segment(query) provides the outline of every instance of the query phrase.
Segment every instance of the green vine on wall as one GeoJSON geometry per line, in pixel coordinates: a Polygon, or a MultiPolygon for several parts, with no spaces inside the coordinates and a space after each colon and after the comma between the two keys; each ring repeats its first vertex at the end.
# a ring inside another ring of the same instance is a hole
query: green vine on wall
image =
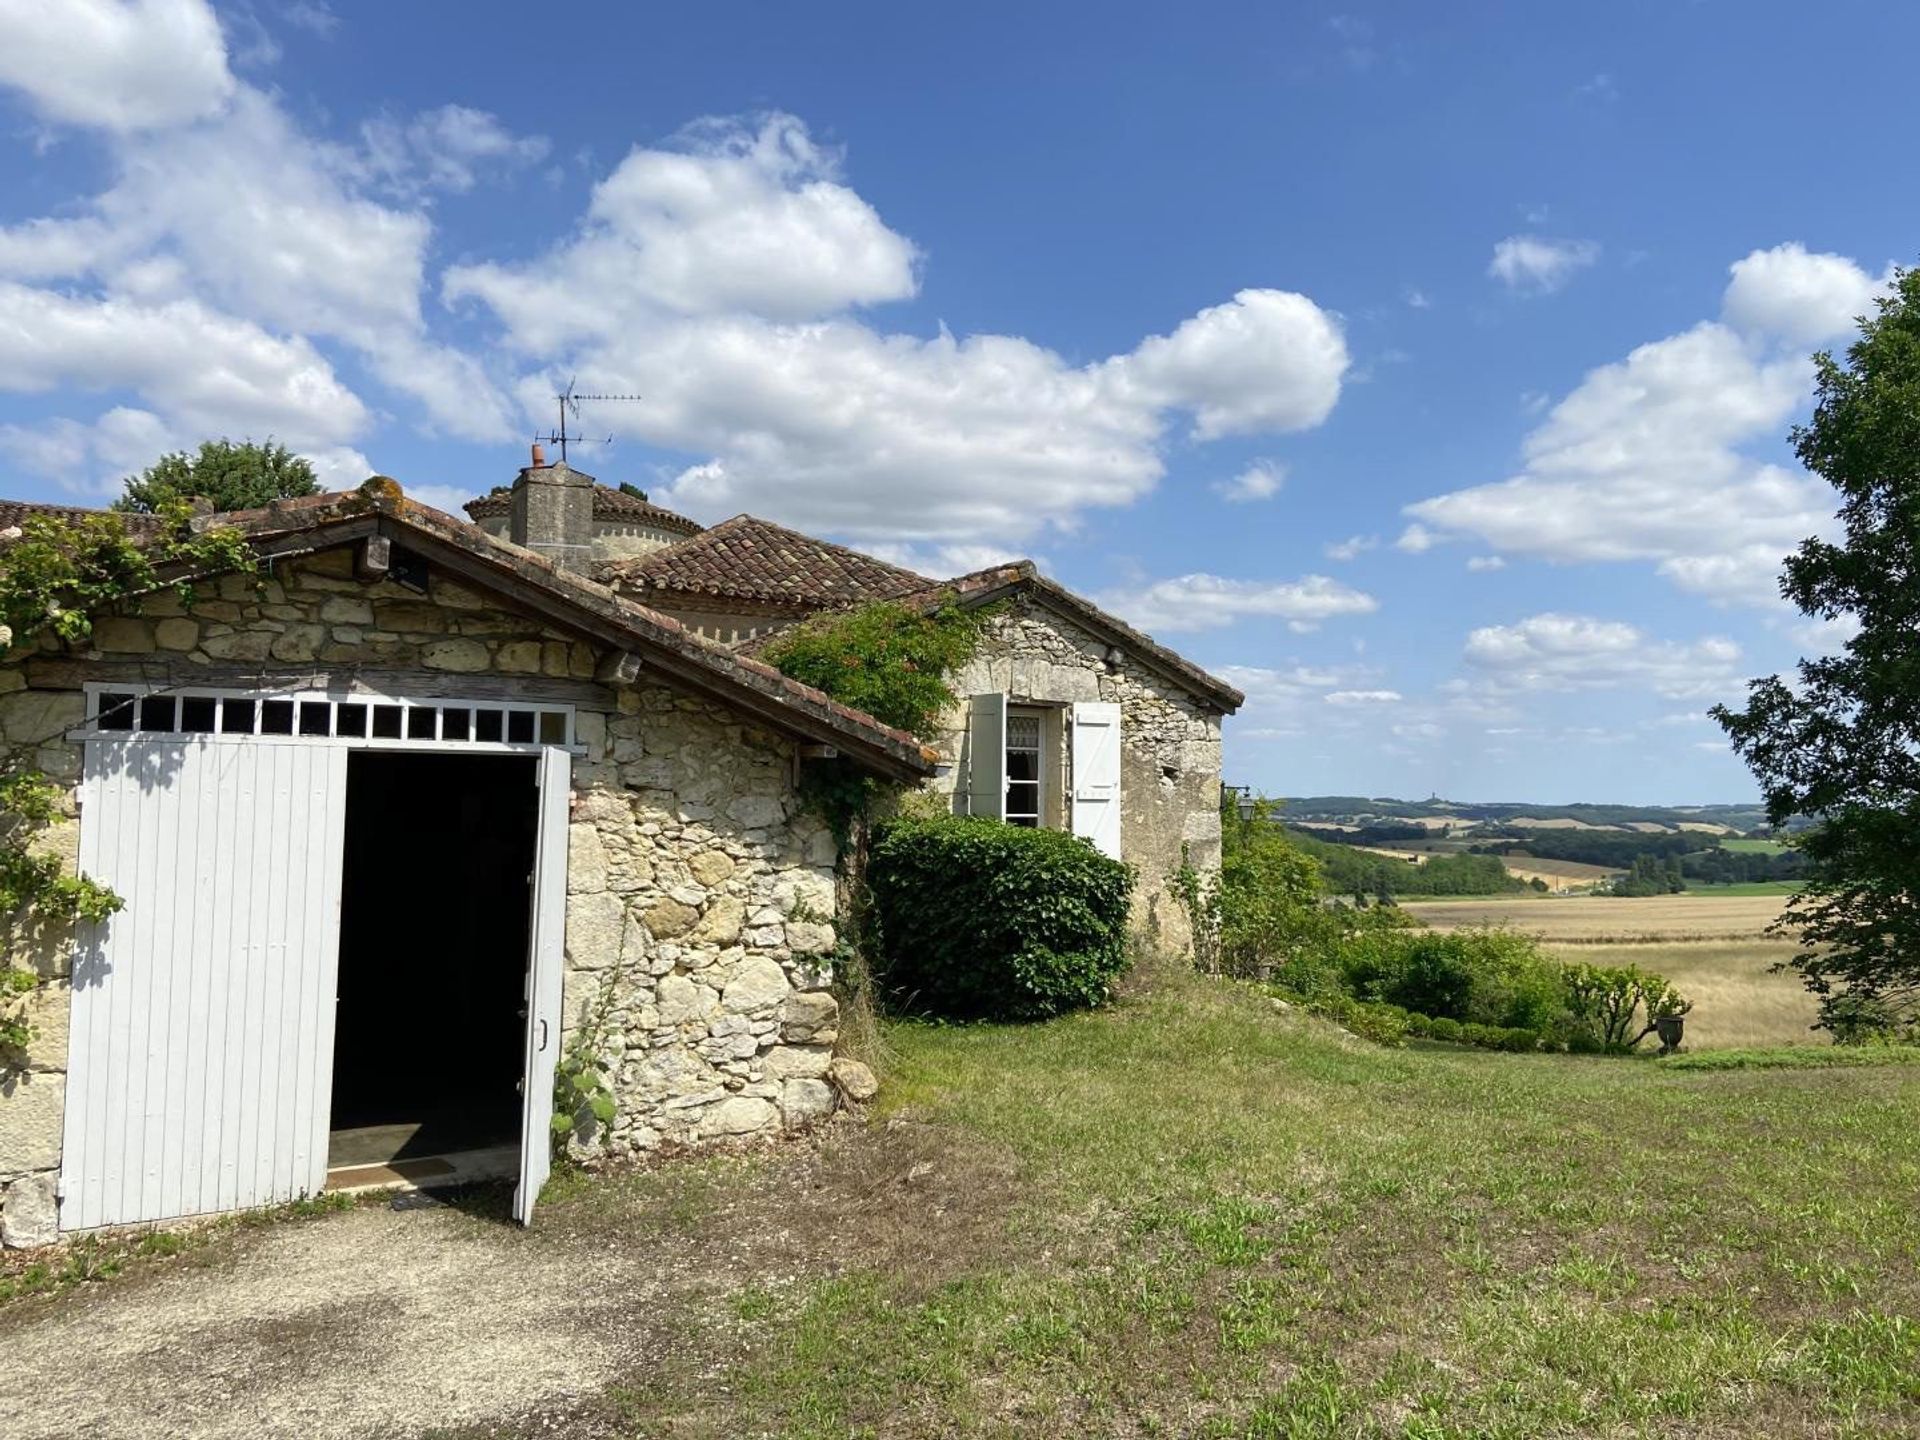
{"type": "MultiPolygon", "coordinates": [[[[766,650],[763,658],[785,674],[891,726],[926,740],[933,739],[942,718],[959,700],[948,680],[978,649],[991,609],[965,609],[944,596],[939,604],[927,609],[888,600],[817,616],[787,632],[766,650]]],[[[870,816],[877,800],[894,789],[843,758],[810,762],[802,772],[801,799],[831,827],[843,858],[854,844],[856,829],[870,816]]]]}
{"type": "MultiPolygon", "coordinates": [[[[66,646],[82,643],[91,635],[93,614],[169,587],[188,605],[195,599],[194,580],[215,574],[254,572],[256,561],[243,536],[231,527],[194,528],[192,510],[183,502],[160,507],[153,530],[136,536],[119,514],[70,519],[41,514],[0,535],[0,664],[38,646],[49,636],[66,646]]],[[[0,920],[6,927],[6,955],[0,961],[0,1072],[18,1067],[34,1034],[27,1005],[44,977],[13,953],[22,933],[48,923],[103,920],[123,907],[121,897],[86,876],[67,873],[58,855],[34,850],[33,841],[59,815],[62,790],[37,769],[8,760],[0,769],[0,920]]]]}
{"type": "Polygon", "coordinates": [[[611,1056],[619,972],[607,976],[556,1063],[552,1113],[550,1124],[556,1157],[566,1159],[568,1142],[576,1136],[586,1140],[598,1129],[610,1128],[618,1111],[611,1077],[615,1063],[611,1056]]]}

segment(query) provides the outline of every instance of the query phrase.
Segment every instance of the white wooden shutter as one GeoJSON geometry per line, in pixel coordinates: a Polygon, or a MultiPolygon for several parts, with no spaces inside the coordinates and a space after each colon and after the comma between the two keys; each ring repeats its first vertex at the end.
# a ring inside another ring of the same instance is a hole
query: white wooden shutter
{"type": "Polygon", "coordinates": [[[1007,696],[998,692],[971,696],[970,704],[967,789],[968,811],[972,815],[1003,819],[1006,787],[1006,757],[1005,753],[1007,696]]]}
{"type": "Polygon", "coordinates": [[[1080,702],[1073,704],[1070,724],[1071,740],[1070,759],[1072,779],[1071,830],[1089,839],[1104,853],[1116,859],[1121,858],[1120,734],[1121,708],[1116,702],[1080,702]]]}
{"type": "Polygon", "coordinates": [[[95,739],[86,744],[78,869],[115,890],[126,907],[99,925],[82,927],[75,961],[62,1168],[62,1229],[140,1222],[282,1202],[320,1190],[325,1182],[337,968],[347,749],[294,743],[95,739]]]}
{"type": "Polygon", "coordinates": [[[527,1017],[520,1172],[512,1209],[514,1219],[530,1225],[536,1201],[550,1173],[553,1141],[551,1124],[554,1075],[559,1053],[563,988],[571,756],[555,745],[542,750],[539,767],[538,829],[532,889],[533,926],[526,985],[527,1017]]]}

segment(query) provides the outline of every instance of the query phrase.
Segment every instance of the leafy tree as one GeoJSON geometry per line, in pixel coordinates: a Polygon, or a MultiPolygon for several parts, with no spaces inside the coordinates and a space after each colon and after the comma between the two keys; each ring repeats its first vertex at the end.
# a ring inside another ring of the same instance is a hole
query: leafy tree
{"type": "Polygon", "coordinates": [[[1865,1015],[1881,1028],[1912,1029],[1920,1019],[1920,272],[1902,272],[1841,362],[1825,351],[1815,357],[1817,402],[1811,422],[1792,432],[1800,461],[1840,492],[1838,539],[1809,538],[1786,561],[1780,592],[1810,618],[1858,626],[1839,653],[1800,661],[1793,683],[1777,675],[1751,682],[1745,708],[1717,707],[1713,713],[1761,784],[1769,819],[1777,827],[1796,814],[1817,821],[1798,843],[1808,863],[1808,881],[1781,922],[1798,930],[1802,948],[1790,964],[1822,1000],[1822,1024],[1853,1032],[1865,1015]]]}
{"type": "Polygon", "coordinates": [[[124,495],[112,507],[127,512],[156,513],[168,502],[204,498],[219,512],[258,508],[276,499],[319,494],[320,488],[311,462],[270,440],[263,444],[222,440],[202,442],[197,454],[169,453],[139,475],[126,479],[124,495]]]}

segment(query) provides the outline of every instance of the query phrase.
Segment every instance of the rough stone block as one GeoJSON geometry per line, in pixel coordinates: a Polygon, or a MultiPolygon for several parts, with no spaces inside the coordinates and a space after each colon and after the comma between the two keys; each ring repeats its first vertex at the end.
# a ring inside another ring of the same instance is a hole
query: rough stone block
{"type": "Polygon", "coordinates": [[[541,651],[539,642],[527,640],[506,642],[500,646],[494,657],[495,668],[505,673],[528,674],[538,674],[541,667],[541,651]]]}
{"type": "MultiPolygon", "coordinates": [[[[32,1028],[32,1036],[26,1047],[24,1057],[26,1068],[37,1071],[64,1071],[67,1064],[71,1007],[71,991],[65,984],[43,985],[27,995],[22,1003],[23,1017],[32,1028]]],[[[0,1120],[4,1119],[4,1110],[0,1110],[0,1120]]]]}
{"type": "Polygon", "coordinates": [[[446,617],[437,606],[424,601],[389,600],[376,602],[372,607],[375,623],[383,630],[407,633],[444,633],[448,627],[446,617]]]}
{"type": "Polygon", "coordinates": [[[787,1129],[795,1129],[821,1120],[832,1114],[837,1105],[837,1098],[831,1086],[818,1078],[794,1078],[782,1084],[778,1103],[783,1123],[787,1129]]]}
{"type": "Polygon", "coordinates": [[[827,1075],[832,1058],[831,1050],[824,1046],[801,1047],[779,1046],[767,1051],[762,1058],[763,1067],[770,1077],[783,1081],[799,1078],[820,1079],[827,1075]]]}
{"type": "Polygon", "coordinates": [[[796,992],[787,997],[781,1008],[781,1038],[790,1043],[831,1044],[836,1037],[840,1006],[831,993],[820,992],[796,992]]]}
{"type": "Polygon", "coordinates": [[[570,895],[566,906],[566,956],[570,963],[582,969],[601,969],[615,964],[620,957],[625,908],[619,896],[603,892],[570,895]]]}
{"type": "Polygon", "coordinates": [[[460,673],[473,673],[486,670],[489,666],[490,659],[486,646],[477,640],[462,638],[435,641],[422,647],[421,663],[429,668],[460,673]]]}
{"type": "Polygon", "coordinates": [[[831,950],[835,943],[835,931],[832,925],[808,921],[794,921],[785,926],[785,938],[787,946],[798,954],[815,954],[831,950]]]}
{"type": "Polygon", "coordinates": [[[327,624],[371,626],[374,622],[373,606],[363,598],[336,594],[328,597],[321,605],[319,619],[327,624]]]}
{"type": "Polygon", "coordinates": [[[701,1114],[699,1128],[701,1136],[714,1138],[754,1134],[775,1128],[780,1119],[774,1105],[763,1099],[741,1096],[728,1099],[705,1109],[701,1114]]]}
{"type": "Polygon", "coordinates": [[[732,877],[736,868],[733,859],[720,850],[705,850],[694,855],[687,862],[689,871],[696,882],[705,887],[711,888],[716,887],[732,877]]]}
{"type": "Polygon", "coordinates": [[[862,1103],[876,1095],[879,1087],[877,1079],[869,1067],[858,1061],[845,1056],[833,1059],[829,1068],[829,1076],[834,1084],[850,1100],[862,1103]]]}
{"type": "Polygon", "coordinates": [[[784,969],[777,962],[762,956],[754,956],[741,963],[726,982],[721,998],[724,1008],[735,1013],[744,1013],[779,1005],[791,992],[792,988],[784,969]]]}
{"type": "Polygon", "coordinates": [[[293,623],[271,641],[269,652],[273,659],[293,663],[308,663],[315,659],[321,646],[327,642],[327,632],[323,626],[307,623],[293,623]]]}
{"type": "Polygon", "coordinates": [[[643,922],[654,937],[664,939],[684,934],[692,928],[698,919],[698,911],[692,907],[671,899],[661,899],[644,913],[643,922]]]}
{"type": "Polygon", "coordinates": [[[51,1244],[58,1238],[58,1203],[56,1195],[56,1176],[52,1171],[20,1177],[7,1187],[4,1200],[0,1202],[0,1243],[9,1248],[28,1248],[51,1244]]]}
{"type": "Polygon", "coordinates": [[[154,626],[155,641],[161,649],[178,652],[185,652],[194,649],[199,642],[200,626],[197,621],[186,618],[175,617],[160,619],[154,626]]]}
{"type": "Polygon", "coordinates": [[[64,1074],[41,1072],[16,1073],[0,1084],[0,1174],[56,1169],[60,1161],[66,1082],[64,1074]]]}
{"type": "Polygon", "coordinates": [[[221,635],[210,635],[202,641],[201,648],[212,659],[251,663],[267,660],[272,642],[276,637],[269,633],[253,632],[240,632],[221,635]]]}
{"type": "Polygon", "coordinates": [[[569,892],[579,894],[597,893],[607,889],[608,857],[600,833],[593,824],[574,823],[569,826],[569,850],[567,880],[569,892]]]}
{"type": "Polygon", "coordinates": [[[734,944],[740,938],[745,916],[745,903],[736,897],[724,896],[710,903],[701,922],[691,938],[698,942],[727,946],[734,944]]]}
{"type": "Polygon", "coordinates": [[[85,719],[86,703],[84,695],[75,692],[21,691],[0,698],[0,732],[9,743],[36,743],[53,738],[67,730],[81,725],[85,719]]]}

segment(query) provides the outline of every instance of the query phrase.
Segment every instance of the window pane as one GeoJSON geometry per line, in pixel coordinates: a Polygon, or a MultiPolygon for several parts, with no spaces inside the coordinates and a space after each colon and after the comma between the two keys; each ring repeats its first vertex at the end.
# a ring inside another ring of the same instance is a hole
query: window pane
{"type": "Polygon", "coordinates": [[[394,705],[375,705],[373,709],[373,721],[372,732],[374,738],[383,738],[396,739],[401,737],[402,713],[401,707],[394,705]]]}
{"type": "Polygon", "coordinates": [[[1040,717],[1034,715],[1010,714],[1007,719],[1007,744],[1009,749],[1022,748],[1036,751],[1040,744],[1040,717]]]}
{"type": "Polygon", "coordinates": [[[450,707],[442,709],[442,738],[451,741],[466,741],[469,737],[471,712],[467,709],[450,707]]]}
{"type": "Polygon", "coordinates": [[[133,730],[135,697],[124,693],[103,693],[99,698],[97,728],[104,730],[128,731],[133,730]]]}
{"type": "Polygon", "coordinates": [[[535,737],[534,712],[517,710],[508,712],[507,719],[507,739],[513,743],[531,743],[535,737]]]}
{"type": "Polygon", "coordinates": [[[436,711],[434,707],[426,706],[409,708],[407,715],[407,732],[409,738],[420,739],[435,739],[435,723],[436,711]]]}
{"type": "Polygon", "coordinates": [[[301,701],[299,707],[299,733],[304,736],[327,736],[330,732],[330,701],[301,701]]]}
{"type": "Polygon", "coordinates": [[[562,712],[541,712],[539,719],[539,737],[542,744],[557,745],[566,743],[566,715],[562,712]]]}
{"type": "Polygon", "coordinates": [[[1039,756],[1036,750],[1016,750],[1009,748],[1007,755],[1007,773],[1010,781],[1039,781],[1039,756]]]}
{"type": "Polygon", "coordinates": [[[1038,815],[1039,801],[1039,786],[1037,782],[1012,782],[1006,788],[1005,813],[1008,818],[1019,816],[1033,817],[1038,815]]]}
{"type": "Polygon", "coordinates": [[[262,703],[261,724],[261,734],[292,734],[294,726],[294,703],[289,700],[268,700],[262,703]]]}
{"type": "Polygon", "coordinates": [[[340,703],[336,708],[336,733],[341,736],[358,738],[365,737],[367,732],[368,708],[364,703],[340,703]]]}
{"type": "Polygon", "coordinates": [[[180,730],[190,733],[211,733],[215,730],[218,702],[214,697],[197,697],[191,696],[182,698],[180,716],[180,730]]]}
{"type": "Polygon", "coordinates": [[[175,698],[171,696],[146,696],[140,700],[140,727],[142,731],[171,732],[175,727],[175,698]]]}
{"type": "Polygon", "coordinates": [[[256,702],[251,699],[226,698],[222,703],[221,728],[223,733],[253,734],[256,715],[256,702]]]}
{"type": "Polygon", "coordinates": [[[502,712],[497,709],[480,709],[474,713],[474,739],[484,742],[500,742],[504,737],[502,712]]]}

